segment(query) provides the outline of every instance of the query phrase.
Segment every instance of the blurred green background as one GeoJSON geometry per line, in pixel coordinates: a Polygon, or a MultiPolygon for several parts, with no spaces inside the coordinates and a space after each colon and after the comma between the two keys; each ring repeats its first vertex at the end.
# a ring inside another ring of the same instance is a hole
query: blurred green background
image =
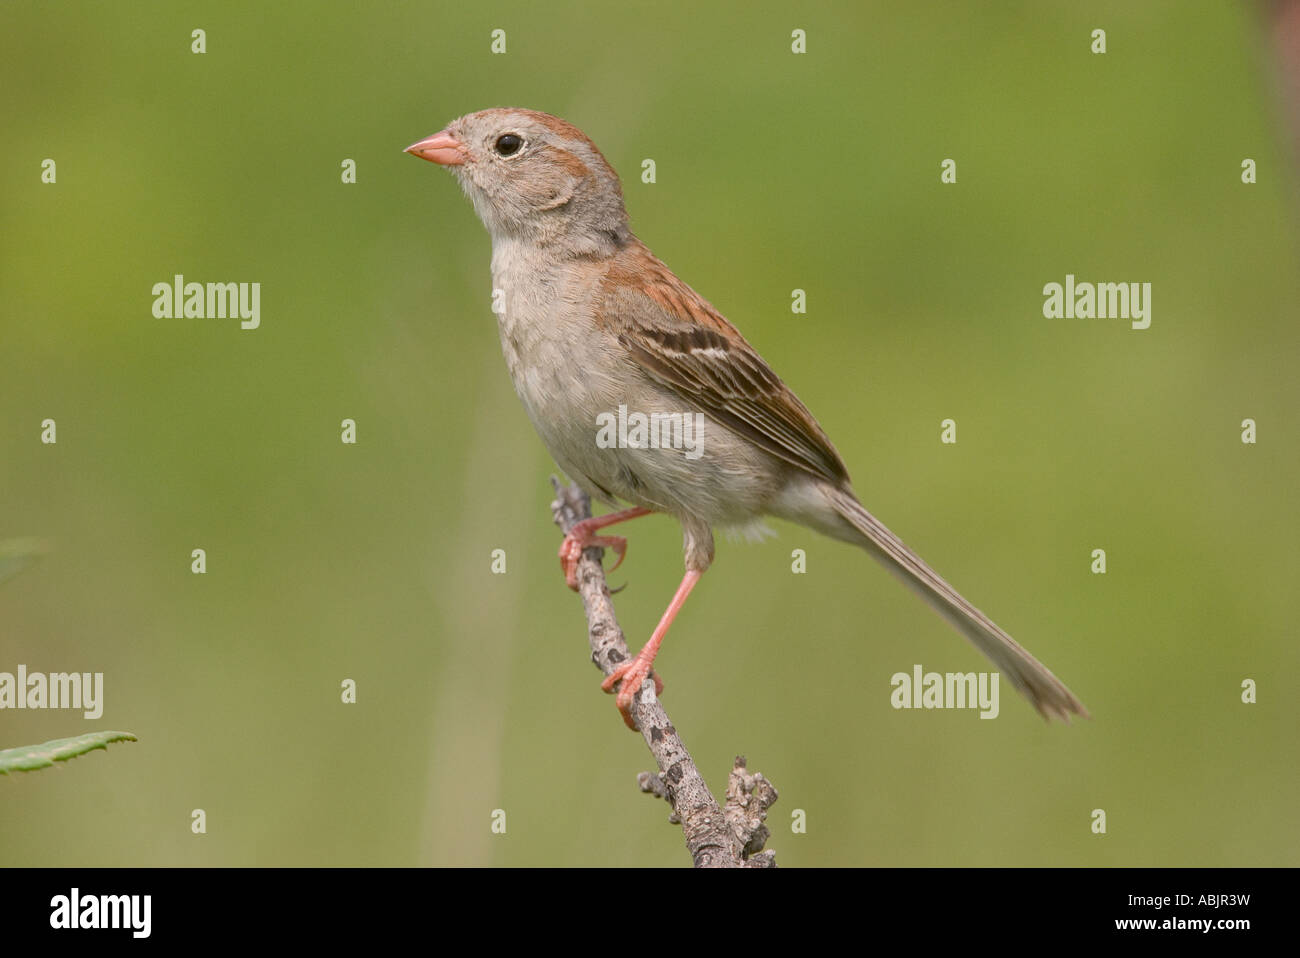
{"type": "MultiPolygon", "coordinates": [[[[489,239],[450,175],[401,151],[457,115],[493,105],[522,105],[562,115],[589,133],[623,177],[633,227],[660,257],[733,320],[816,414],[841,451],[866,506],[1073,687],[1095,718],[1049,727],[1004,682],[1001,717],[890,708],[893,672],[986,670],[979,653],[859,551],[775,521],[779,538],[757,545],[720,540],[716,562],[678,621],[659,661],[668,709],[717,794],[738,751],[780,788],[770,844],[782,865],[1298,865],[1297,642],[1297,182],[1264,26],[1249,7],[1216,2],[742,5],[416,4],[4,3],[0,66],[0,538],[43,536],[54,551],[0,590],[0,671],[104,671],[107,706],[98,723],[72,712],[0,711],[0,748],[109,728],[140,738],[48,771],[0,779],[0,862],[11,865],[686,865],[681,833],[633,783],[651,759],[598,688],[579,600],[562,585],[547,477],[555,469],[512,392],[489,309],[489,239]],[[150,287],[179,273],[198,281],[261,282],[261,329],[221,320],[155,320],[150,287]],[[1043,318],[1041,288],[1069,273],[1082,280],[1152,282],[1153,324],[1043,318]],[[958,444],[939,443],[940,420],[957,420],[958,444]],[[58,445],[39,443],[42,419],[58,421],[58,445]],[[1242,158],[1258,161],[1259,184],[1240,183],[1242,158]],[[1242,679],[1259,682],[1259,704],[1240,703],[1242,679]],[[808,550],[808,574],[790,574],[793,548],[808,550]],[[1258,445],[1239,441],[1244,417],[1259,422],[1258,445]],[[807,290],[808,314],[791,315],[791,289],[807,290]],[[357,420],[358,444],[340,443],[341,419],[357,420]],[[208,573],[190,573],[191,549],[207,549],[208,573]],[[1092,549],[1107,550],[1107,575],[1089,573],[1092,549]],[[358,682],[358,704],[339,703],[344,678],[358,682]],[[807,54],[790,53],[792,29],[807,30],[807,54]],[[506,550],[507,574],[490,574],[491,550],[506,550]],[[192,809],[206,810],[208,833],[190,834],[192,809]],[[1108,53],[1089,52],[1095,27],[1107,29],[1108,53]],[[1107,811],[1108,834],[1090,832],[1092,809],[1107,811]],[[57,160],[57,184],[39,182],[45,157],[57,160]],[[957,160],[957,185],[938,178],[945,157],[957,160]],[[357,184],[340,183],[343,159],[357,161],[357,184]],[[192,29],[206,30],[207,53],[190,53],[192,29]],[[645,157],[657,161],[657,183],[639,182],[645,157]],[[488,51],[495,28],[507,31],[507,53],[488,51]],[[507,834],[491,833],[492,810],[506,810],[507,834]],[[791,834],[792,810],[806,811],[807,834],[791,834]]],[[[634,645],[646,639],[681,575],[680,531],[669,518],[636,522],[616,609],[634,645]]]]}

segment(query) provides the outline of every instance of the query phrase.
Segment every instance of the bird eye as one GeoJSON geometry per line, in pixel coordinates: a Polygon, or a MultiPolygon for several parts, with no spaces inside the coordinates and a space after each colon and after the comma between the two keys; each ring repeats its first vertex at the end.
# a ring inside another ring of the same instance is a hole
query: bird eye
{"type": "Polygon", "coordinates": [[[496,140],[494,148],[498,154],[504,157],[510,156],[518,152],[521,147],[523,142],[521,137],[512,133],[508,133],[501,136],[496,140]]]}

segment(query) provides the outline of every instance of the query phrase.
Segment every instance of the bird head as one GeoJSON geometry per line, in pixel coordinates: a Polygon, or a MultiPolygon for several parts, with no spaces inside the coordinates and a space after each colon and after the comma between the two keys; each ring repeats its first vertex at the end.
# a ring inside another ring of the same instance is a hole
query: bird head
{"type": "Polygon", "coordinates": [[[446,167],[456,176],[494,240],[513,239],[566,249],[577,256],[608,251],[625,243],[631,235],[618,176],[589,138],[572,125],[552,115],[526,109],[494,108],[462,116],[448,124],[444,129],[408,147],[406,152],[446,167]]]}

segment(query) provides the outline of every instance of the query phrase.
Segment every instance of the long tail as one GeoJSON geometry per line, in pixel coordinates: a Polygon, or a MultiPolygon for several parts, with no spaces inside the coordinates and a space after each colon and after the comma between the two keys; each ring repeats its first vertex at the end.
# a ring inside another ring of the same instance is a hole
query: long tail
{"type": "Polygon", "coordinates": [[[1071,713],[1090,718],[1088,711],[1072,692],[1049,670],[987,617],[967,601],[862,506],[850,492],[827,489],[828,496],[840,515],[865,538],[859,543],[904,580],[982,651],[1045,718],[1057,717],[1068,723],[1071,713]]]}

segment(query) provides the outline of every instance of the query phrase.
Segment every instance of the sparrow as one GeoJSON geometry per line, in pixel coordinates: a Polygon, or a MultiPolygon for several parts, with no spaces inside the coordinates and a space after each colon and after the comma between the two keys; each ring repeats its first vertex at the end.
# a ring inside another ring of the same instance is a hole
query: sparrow
{"type": "Polygon", "coordinates": [[[496,108],[465,115],[405,150],[452,171],[491,237],[494,309],[505,363],[528,416],[557,464],[594,499],[622,509],[577,523],[561,544],[560,559],[568,585],[577,589],[576,567],[584,549],[600,546],[625,557],[626,539],[597,533],[607,527],[656,512],[671,515],[682,527],[685,575],[650,639],[634,657],[619,664],[603,683],[629,727],[636,728],[630,706],[648,676],[663,690],[652,666],[669,627],[714,557],[713,528],[753,529],[766,515],[782,518],[860,547],[893,571],[984,653],[1045,718],[1089,715],[1080,701],[1057,677],[927,565],[858,501],[839,453],[810,412],[726,318],[660,261],[631,231],[618,175],[591,140],[575,126],[555,116],[527,109],[496,108]],[[676,415],[701,425],[692,447],[629,435],[626,442],[600,442],[600,424],[623,409],[661,423],[676,415]]]}

